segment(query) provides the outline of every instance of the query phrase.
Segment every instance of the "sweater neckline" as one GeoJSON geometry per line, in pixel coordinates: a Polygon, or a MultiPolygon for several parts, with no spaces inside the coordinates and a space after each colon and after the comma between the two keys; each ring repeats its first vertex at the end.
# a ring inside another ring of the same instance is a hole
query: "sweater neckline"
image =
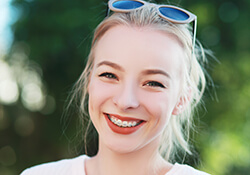
{"type": "MultiPolygon", "coordinates": [[[[180,166],[181,165],[177,163],[176,162],[173,166],[165,175],[171,175],[175,173],[181,169],[180,166]]],[[[86,175],[86,160],[90,159],[90,157],[86,155],[82,155],[81,157],[83,161],[82,162],[83,166],[81,166],[82,168],[82,172],[84,172],[84,174],[82,175],[86,175]]]]}

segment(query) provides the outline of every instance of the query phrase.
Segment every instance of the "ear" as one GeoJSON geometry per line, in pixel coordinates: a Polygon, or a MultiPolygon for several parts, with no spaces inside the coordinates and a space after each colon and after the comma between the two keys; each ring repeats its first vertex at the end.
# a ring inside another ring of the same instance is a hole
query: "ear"
{"type": "Polygon", "coordinates": [[[182,96],[180,97],[172,112],[172,115],[178,115],[182,113],[186,108],[189,104],[192,97],[192,92],[191,88],[188,88],[188,91],[186,99],[184,96],[182,96]]]}
{"type": "Polygon", "coordinates": [[[178,115],[184,111],[185,107],[184,108],[185,102],[185,101],[183,97],[182,96],[174,108],[172,112],[172,115],[178,115]]]}

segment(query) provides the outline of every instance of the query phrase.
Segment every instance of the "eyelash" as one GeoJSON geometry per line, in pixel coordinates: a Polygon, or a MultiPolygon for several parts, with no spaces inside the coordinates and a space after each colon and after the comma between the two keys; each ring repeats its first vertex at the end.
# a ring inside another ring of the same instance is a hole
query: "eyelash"
{"type": "Polygon", "coordinates": [[[166,88],[163,84],[156,81],[150,81],[145,84],[146,85],[147,85],[151,87],[155,87],[166,88]]]}
{"type": "Polygon", "coordinates": [[[110,79],[114,79],[118,80],[117,76],[115,74],[107,72],[105,72],[101,74],[100,73],[99,77],[104,77],[110,79]]]}
{"type": "MultiPolygon", "coordinates": [[[[163,84],[156,81],[149,81],[144,84],[145,85],[152,87],[155,87],[166,88],[163,84]]],[[[100,77],[104,77],[108,79],[113,79],[118,80],[118,77],[114,74],[109,72],[105,72],[103,73],[102,73],[98,76],[100,77]]]]}

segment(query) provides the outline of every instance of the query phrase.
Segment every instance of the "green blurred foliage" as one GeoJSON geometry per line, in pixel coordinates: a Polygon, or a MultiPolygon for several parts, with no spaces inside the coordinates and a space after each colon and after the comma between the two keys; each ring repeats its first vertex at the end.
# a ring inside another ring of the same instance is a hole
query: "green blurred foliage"
{"type": "MultiPolygon", "coordinates": [[[[90,46],[90,42],[93,31],[97,24],[104,18],[106,9],[106,1],[98,0],[84,1],[52,0],[13,0],[12,5],[19,15],[18,20],[13,24],[14,40],[12,47],[8,55],[3,58],[14,71],[19,83],[20,98],[13,104],[0,104],[0,174],[12,175],[20,173],[23,169],[39,163],[75,156],[77,154],[69,148],[76,130],[75,126],[77,116],[70,118],[67,129],[63,131],[61,119],[68,94],[72,86],[82,72],[90,46]],[[20,85],[23,80],[23,75],[16,70],[20,67],[31,71],[32,75],[37,73],[45,101],[43,108],[28,108],[25,103],[23,92],[24,86],[20,85]]],[[[250,92],[250,38],[249,31],[250,25],[249,21],[250,15],[249,11],[250,1],[246,0],[231,1],[219,0],[208,0],[176,1],[172,0],[172,4],[179,4],[195,13],[198,17],[198,31],[197,36],[206,48],[213,50],[218,62],[211,59],[208,71],[214,81],[214,88],[210,84],[204,98],[206,109],[201,111],[199,128],[194,139],[196,148],[200,155],[201,163],[199,168],[212,174],[223,175],[244,175],[250,172],[250,92]]],[[[193,165],[193,159],[187,160],[193,165]]],[[[158,0],[159,4],[165,2],[158,0]]]]}

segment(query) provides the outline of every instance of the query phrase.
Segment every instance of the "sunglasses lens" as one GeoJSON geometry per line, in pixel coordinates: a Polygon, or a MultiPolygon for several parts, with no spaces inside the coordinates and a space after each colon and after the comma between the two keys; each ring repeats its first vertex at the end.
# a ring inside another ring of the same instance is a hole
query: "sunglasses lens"
{"type": "Polygon", "coordinates": [[[166,17],[174,20],[183,21],[187,20],[189,17],[189,15],[182,11],[174,8],[168,7],[160,7],[159,10],[160,11],[162,15],[166,16],[166,17]]]}
{"type": "Polygon", "coordinates": [[[112,5],[114,8],[124,10],[124,9],[128,10],[131,9],[135,9],[142,6],[143,4],[143,3],[136,1],[122,0],[124,1],[117,1],[112,4],[112,5]]]}

